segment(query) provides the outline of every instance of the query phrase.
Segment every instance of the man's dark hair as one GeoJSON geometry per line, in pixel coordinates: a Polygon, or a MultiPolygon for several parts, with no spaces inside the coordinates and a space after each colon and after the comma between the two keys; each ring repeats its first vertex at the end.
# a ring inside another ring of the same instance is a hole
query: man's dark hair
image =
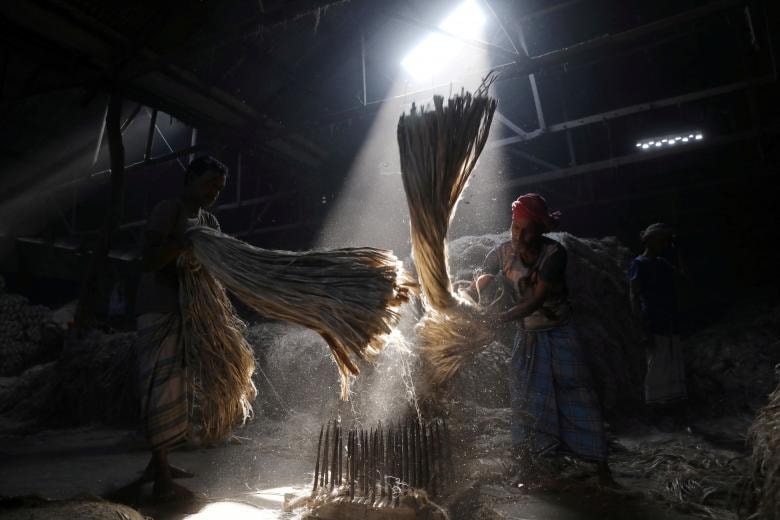
{"type": "Polygon", "coordinates": [[[193,160],[189,165],[185,173],[185,184],[196,178],[201,176],[210,171],[216,172],[226,176],[228,175],[228,169],[226,165],[211,156],[202,156],[193,160]]]}

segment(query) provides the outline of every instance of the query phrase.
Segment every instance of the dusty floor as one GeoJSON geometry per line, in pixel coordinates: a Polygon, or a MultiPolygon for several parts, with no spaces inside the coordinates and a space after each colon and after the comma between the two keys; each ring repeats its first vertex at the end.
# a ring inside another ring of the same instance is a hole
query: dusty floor
{"type": "Polygon", "coordinates": [[[245,503],[260,509],[251,518],[279,518],[284,494],[293,492],[308,482],[309,462],[308,436],[304,425],[292,418],[284,423],[257,420],[239,432],[239,439],[220,447],[176,451],[171,457],[172,463],[195,472],[196,478],[179,481],[202,496],[202,501],[182,507],[156,507],[149,504],[150,486],[146,485],[140,490],[123,488],[137,477],[148,461],[148,453],[143,451],[135,432],[94,428],[44,431],[33,435],[3,437],[0,441],[3,463],[0,467],[0,496],[38,495],[50,499],[64,499],[83,494],[108,496],[137,507],[141,512],[156,519],[178,519],[203,510],[210,504],[205,518],[241,518],[235,513],[225,514],[225,508],[241,509],[245,503]],[[290,439],[281,442],[276,439],[290,439]]]}
{"type": "MultiPolygon", "coordinates": [[[[193,518],[273,519],[291,517],[280,510],[286,493],[302,493],[310,481],[314,437],[312,418],[300,414],[281,421],[257,420],[238,432],[239,439],[220,447],[183,450],[172,455],[172,462],[197,472],[195,478],[180,482],[204,496],[199,502],[179,506],[155,507],[149,503],[150,486],[140,489],[122,488],[136,478],[148,459],[133,431],[93,428],[43,431],[32,435],[7,434],[0,438],[0,496],[36,495],[51,499],[64,499],[83,494],[107,496],[136,507],[144,514],[159,520],[193,518]]],[[[466,478],[452,485],[453,494],[461,494],[449,502],[462,512],[453,518],[480,518],[580,520],[587,519],[641,519],[736,518],[726,506],[731,499],[722,493],[732,482],[743,454],[733,448],[739,444],[739,433],[744,421],[731,418],[731,423],[702,424],[693,432],[662,433],[652,429],[636,429],[613,439],[612,463],[615,477],[626,489],[616,492],[599,490],[592,477],[593,469],[564,458],[559,469],[565,477],[559,491],[527,491],[507,478],[504,446],[508,443],[503,411],[477,414],[473,423],[481,435],[455,464],[466,478]],[[711,473],[709,483],[696,481],[702,470],[701,466],[718,466],[720,471],[711,473]],[[704,499],[701,507],[674,501],[676,492],[688,498],[704,499]],[[720,439],[712,442],[713,432],[723,432],[720,439]],[[674,489],[674,482],[682,482],[682,489],[674,489]]]]}

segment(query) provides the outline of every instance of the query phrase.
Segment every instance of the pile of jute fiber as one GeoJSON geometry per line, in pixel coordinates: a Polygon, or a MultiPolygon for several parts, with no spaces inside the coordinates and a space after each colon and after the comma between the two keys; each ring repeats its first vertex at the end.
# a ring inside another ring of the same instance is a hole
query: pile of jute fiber
{"type": "MultiPolygon", "coordinates": [[[[759,518],[780,518],[780,384],[769,397],[769,401],[758,413],[749,429],[747,438],[749,447],[752,448],[751,465],[751,489],[746,498],[748,509],[755,510],[759,518]]],[[[775,369],[776,373],[780,372],[780,365],[776,365],[775,369]]]]}
{"type": "Polygon", "coordinates": [[[442,96],[434,96],[432,110],[413,106],[410,113],[401,115],[397,129],[403,183],[409,208],[413,258],[427,308],[418,328],[419,347],[430,364],[434,382],[441,383],[454,375],[466,359],[491,342],[492,332],[481,322],[482,312],[478,307],[469,304],[455,294],[449,277],[446,239],[450,222],[460,197],[486,141],[497,102],[486,94],[492,80],[489,76],[475,94],[462,93],[444,101],[442,96]]]}
{"type": "MultiPolygon", "coordinates": [[[[198,227],[189,231],[187,236],[192,246],[192,255],[202,269],[182,269],[185,276],[202,276],[202,270],[215,279],[218,285],[206,285],[212,293],[203,295],[204,303],[196,308],[197,317],[202,320],[206,314],[214,312],[194,335],[206,335],[216,327],[224,325],[230,336],[242,326],[227,305],[207,306],[205,302],[213,298],[220,299],[215,287],[223,287],[253,310],[266,317],[302,325],[317,332],[325,339],[335,359],[341,378],[341,397],[346,400],[349,395],[349,378],[359,373],[358,359],[371,362],[384,346],[384,339],[398,319],[397,307],[409,297],[401,264],[390,251],[371,248],[351,248],[317,251],[293,252],[261,249],[208,228],[198,227]],[[227,319],[222,314],[228,312],[234,317],[227,319]]],[[[197,289],[185,281],[182,286],[192,287],[191,291],[182,291],[182,307],[191,306],[197,289]]],[[[207,351],[213,344],[203,341],[200,348],[207,351]]],[[[199,360],[213,354],[200,352],[199,360]]],[[[234,365],[242,370],[247,366],[242,362],[234,365]]],[[[239,334],[230,342],[237,344],[239,334]]],[[[214,351],[213,356],[221,356],[220,351],[214,351]]]]}

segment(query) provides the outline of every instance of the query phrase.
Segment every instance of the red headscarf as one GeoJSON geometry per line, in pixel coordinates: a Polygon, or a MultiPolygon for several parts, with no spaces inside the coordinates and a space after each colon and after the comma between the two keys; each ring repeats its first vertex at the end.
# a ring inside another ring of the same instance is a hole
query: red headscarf
{"type": "Polygon", "coordinates": [[[520,218],[528,218],[540,224],[544,227],[546,232],[552,231],[557,228],[561,213],[557,211],[553,212],[549,212],[546,200],[541,195],[534,193],[530,193],[521,196],[512,203],[512,220],[520,218]]]}

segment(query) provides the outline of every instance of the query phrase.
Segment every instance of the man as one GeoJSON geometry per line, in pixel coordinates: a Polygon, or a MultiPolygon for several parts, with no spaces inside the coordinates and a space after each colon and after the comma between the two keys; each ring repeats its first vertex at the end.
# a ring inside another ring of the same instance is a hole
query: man
{"type": "Polygon", "coordinates": [[[522,469],[529,470],[534,457],[559,451],[572,453],[585,461],[596,462],[600,484],[615,486],[607,462],[607,445],[600,408],[578,337],[572,323],[565,276],[567,259],[566,251],[561,244],[542,234],[557,228],[559,213],[549,213],[545,199],[540,195],[531,193],[519,197],[512,205],[511,240],[497,246],[487,255],[483,268],[486,273],[476,283],[483,288],[497,275],[504,278],[515,294],[515,305],[498,315],[498,321],[515,324],[517,328],[511,359],[512,444],[522,469]]]}
{"type": "Polygon", "coordinates": [[[654,223],[639,235],[645,248],[643,253],[634,259],[629,268],[629,280],[631,307],[635,315],[641,320],[641,324],[648,337],[646,352],[647,370],[645,380],[645,401],[655,418],[669,412],[678,426],[684,419],[684,402],[687,397],[683,354],[678,335],[678,327],[676,287],[676,268],[663,256],[672,250],[674,234],[672,228],[663,223],[654,223]]]}
{"type": "Polygon", "coordinates": [[[180,340],[181,312],[179,305],[177,259],[185,247],[184,231],[193,226],[207,226],[219,230],[218,219],[204,209],[215,202],[226,183],[227,168],[213,157],[203,157],[193,160],[185,174],[185,181],[181,198],[161,201],[153,210],[148,220],[142,259],[143,274],[140,282],[136,309],[138,330],[137,349],[142,426],[152,450],[152,457],[141,479],[154,481],[153,489],[155,498],[161,501],[193,496],[189,490],[174,483],[173,478],[192,477],[191,473],[169,465],[167,459],[168,452],[183,442],[186,436],[191,403],[188,394],[184,349],[180,340]]]}

